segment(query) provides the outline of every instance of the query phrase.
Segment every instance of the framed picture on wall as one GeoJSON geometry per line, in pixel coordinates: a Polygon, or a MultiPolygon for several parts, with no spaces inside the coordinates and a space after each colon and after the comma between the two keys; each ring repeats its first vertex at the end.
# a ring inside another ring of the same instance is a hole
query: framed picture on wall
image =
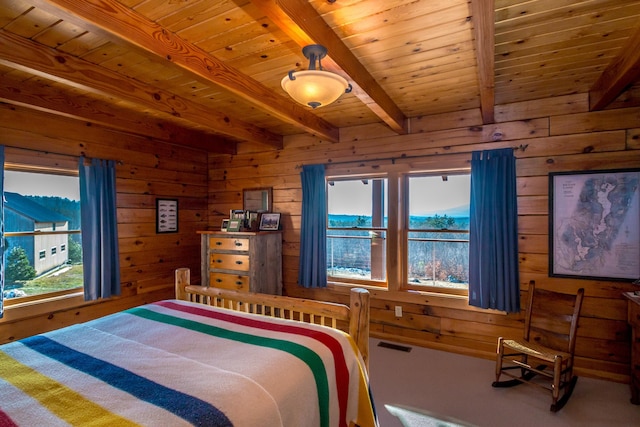
{"type": "Polygon", "coordinates": [[[560,277],[630,281],[640,279],[640,169],[620,169],[572,172],[549,173],[549,276],[560,277]]]}
{"type": "Polygon", "coordinates": [[[162,199],[158,198],[156,201],[156,233],[173,233],[178,232],[178,199],[162,199]]]}

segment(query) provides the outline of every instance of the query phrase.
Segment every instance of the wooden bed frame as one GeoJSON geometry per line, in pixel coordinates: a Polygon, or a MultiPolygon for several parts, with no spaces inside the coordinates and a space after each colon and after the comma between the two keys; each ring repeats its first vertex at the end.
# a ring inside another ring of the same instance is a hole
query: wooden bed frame
{"type": "Polygon", "coordinates": [[[245,312],[323,325],[339,329],[338,322],[348,322],[348,334],[353,338],[364,360],[366,369],[368,372],[369,346],[369,293],[366,289],[354,288],[350,290],[350,306],[329,302],[246,292],[238,292],[231,290],[190,285],[190,268],[180,268],[175,271],[175,283],[176,299],[189,301],[245,312]]]}

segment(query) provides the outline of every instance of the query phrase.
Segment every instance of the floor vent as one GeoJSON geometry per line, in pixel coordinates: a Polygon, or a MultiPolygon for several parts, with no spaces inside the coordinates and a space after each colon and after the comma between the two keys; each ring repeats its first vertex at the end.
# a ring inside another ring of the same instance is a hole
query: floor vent
{"type": "Polygon", "coordinates": [[[382,341],[380,341],[377,346],[381,347],[396,350],[406,352],[410,352],[412,349],[412,347],[401,345],[396,344],[382,341]]]}

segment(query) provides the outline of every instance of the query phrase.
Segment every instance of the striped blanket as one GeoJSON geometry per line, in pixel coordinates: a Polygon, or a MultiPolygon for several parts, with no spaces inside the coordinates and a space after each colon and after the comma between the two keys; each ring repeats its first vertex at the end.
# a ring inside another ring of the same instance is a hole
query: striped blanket
{"type": "Polygon", "coordinates": [[[362,426],[375,426],[376,422],[362,361],[351,338],[343,332],[323,327],[241,313],[175,300],[168,300],[139,307],[92,321],[0,346],[0,426],[127,426],[132,425],[169,426],[195,425],[204,426],[300,426],[345,427],[352,422],[362,426]]]}

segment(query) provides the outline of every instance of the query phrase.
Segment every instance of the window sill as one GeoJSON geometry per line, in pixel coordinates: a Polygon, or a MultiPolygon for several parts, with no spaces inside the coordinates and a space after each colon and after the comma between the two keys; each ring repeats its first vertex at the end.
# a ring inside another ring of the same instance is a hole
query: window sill
{"type": "Polygon", "coordinates": [[[3,317],[0,321],[0,323],[7,323],[41,315],[55,311],[63,310],[76,307],[85,304],[83,292],[81,291],[41,299],[15,303],[5,306],[3,317]]]}
{"type": "Polygon", "coordinates": [[[384,286],[372,285],[360,283],[333,281],[328,281],[328,287],[332,287],[335,289],[344,288],[349,289],[357,287],[360,288],[364,288],[371,291],[380,291],[392,294],[417,295],[449,297],[454,298],[467,300],[468,296],[467,291],[457,290],[453,292],[430,290],[406,289],[396,290],[391,290],[384,286]]]}
{"type": "Polygon", "coordinates": [[[468,304],[468,296],[452,294],[440,292],[412,290],[393,291],[388,289],[370,285],[358,284],[339,282],[328,282],[327,288],[332,291],[340,293],[348,294],[351,288],[362,288],[366,289],[372,294],[372,298],[381,299],[392,302],[427,305],[484,313],[489,313],[499,315],[506,315],[507,313],[499,310],[478,308],[468,304]]]}

